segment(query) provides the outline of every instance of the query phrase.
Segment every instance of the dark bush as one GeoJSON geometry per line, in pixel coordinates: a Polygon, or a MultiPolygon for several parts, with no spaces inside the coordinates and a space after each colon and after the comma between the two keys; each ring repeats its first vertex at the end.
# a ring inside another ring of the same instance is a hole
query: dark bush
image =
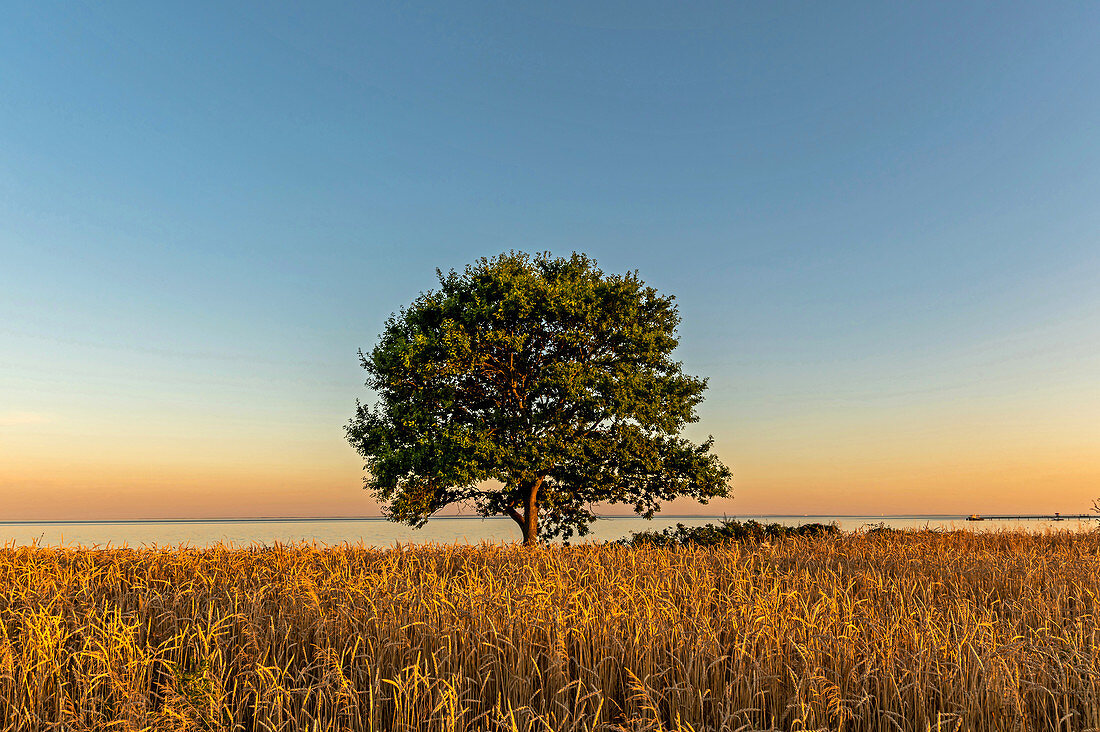
{"type": "Polygon", "coordinates": [[[629,539],[620,539],[620,543],[633,546],[711,546],[731,542],[752,543],[798,537],[816,538],[839,534],[839,527],[834,523],[829,524],[811,523],[798,526],[788,526],[776,523],[763,524],[753,520],[743,522],[725,519],[719,523],[693,527],[678,523],[675,528],[669,528],[659,531],[634,532],[629,539]]]}

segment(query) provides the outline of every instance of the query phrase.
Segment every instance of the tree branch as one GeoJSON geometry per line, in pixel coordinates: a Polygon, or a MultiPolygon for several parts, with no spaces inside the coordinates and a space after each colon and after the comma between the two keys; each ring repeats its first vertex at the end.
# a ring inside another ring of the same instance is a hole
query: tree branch
{"type": "Polygon", "coordinates": [[[506,506],[504,510],[506,514],[511,518],[522,528],[524,525],[524,521],[523,517],[514,507],[510,506],[506,506]]]}

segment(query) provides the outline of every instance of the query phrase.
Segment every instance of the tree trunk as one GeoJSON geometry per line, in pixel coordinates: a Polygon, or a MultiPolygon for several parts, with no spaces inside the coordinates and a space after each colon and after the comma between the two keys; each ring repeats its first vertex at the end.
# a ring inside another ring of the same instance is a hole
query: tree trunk
{"type": "Polygon", "coordinates": [[[531,487],[526,498],[524,510],[523,541],[524,545],[530,546],[538,543],[538,521],[537,492],[543,478],[539,478],[531,487]]]}
{"type": "Polygon", "coordinates": [[[537,477],[533,483],[526,487],[526,491],[522,496],[522,515],[514,506],[506,509],[507,513],[520,527],[523,537],[523,544],[529,546],[538,544],[538,517],[537,494],[539,489],[545,478],[545,474],[537,477]]]}

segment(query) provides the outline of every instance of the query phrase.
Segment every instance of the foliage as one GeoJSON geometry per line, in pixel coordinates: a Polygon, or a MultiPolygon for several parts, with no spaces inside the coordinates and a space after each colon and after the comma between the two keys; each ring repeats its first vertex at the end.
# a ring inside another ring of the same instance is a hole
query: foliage
{"type": "Polygon", "coordinates": [[[693,527],[677,523],[675,528],[669,528],[659,531],[634,532],[630,538],[621,542],[633,546],[713,546],[731,542],[757,542],[795,538],[817,538],[839,534],[839,527],[835,524],[810,523],[793,527],[776,523],[762,524],[754,520],[743,522],[723,519],[720,523],[693,527]]]}
{"type": "Polygon", "coordinates": [[[650,518],[666,500],[686,495],[701,501],[728,494],[730,471],[711,453],[712,439],[697,445],[679,436],[685,425],[694,421],[707,381],[684,374],[679,362],[672,360],[679,317],[672,297],[663,297],[633,274],[607,275],[582,253],[566,258],[512,253],[477,261],[462,272],[438,273],[439,289],[426,292],[388,320],[376,348],[360,358],[378,402],[373,406],[359,405],[347,429],[348,439],[366,460],[366,485],[384,505],[388,517],[418,527],[443,506],[469,503],[482,515],[507,515],[518,523],[526,540],[587,533],[595,501],[627,505],[650,518]]]}

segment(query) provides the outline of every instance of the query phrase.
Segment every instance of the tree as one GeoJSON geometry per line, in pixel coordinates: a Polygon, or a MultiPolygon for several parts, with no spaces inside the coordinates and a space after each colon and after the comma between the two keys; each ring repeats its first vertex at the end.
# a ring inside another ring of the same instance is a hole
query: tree
{"type": "Polygon", "coordinates": [[[638,513],[650,519],[665,500],[686,495],[701,500],[728,495],[731,473],[711,452],[713,437],[698,445],[678,436],[686,424],[695,421],[707,380],[687,376],[670,356],[678,343],[675,332],[680,319],[672,297],[663,297],[632,273],[606,276],[588,256],[575,253],[568,259],[512,252],[468,265],[462,273],[437,271],[440,289],[426,292],[387,321],[377,346],[360,360],[379,402],[371,407],[359,403],[346,431],[350,443],[366,459],[365,487],[373,491],[390,519],[420,527],[435,512],[454,503],[472,504],[482,516],[506,515],[519,524],[526,545],[545,538],[585,535],[594,518],[592,503],[629,504],[638,513]]]}

